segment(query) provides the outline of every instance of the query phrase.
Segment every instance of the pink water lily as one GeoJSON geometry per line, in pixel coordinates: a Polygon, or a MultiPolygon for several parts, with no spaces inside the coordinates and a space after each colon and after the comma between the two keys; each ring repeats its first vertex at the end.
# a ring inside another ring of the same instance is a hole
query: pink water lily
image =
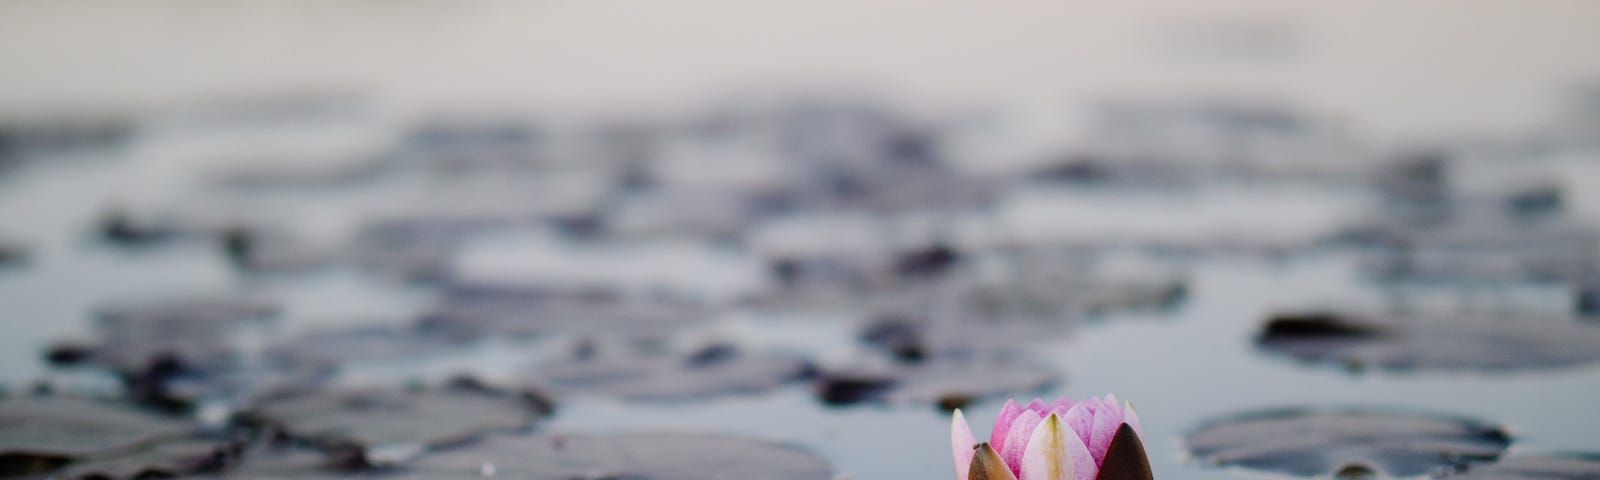
{"type": "Polygon", "coordinates": [[[954,412],[952,422],[952,446],[958,480],[1079,480],[1148,479],[1152,476],[1141,440],[1142,432],[1138,417],[1130,404],[1120,403],[1112,394],[1101,398],[1092,397],[1079,402],[1063,396],[1050,404],[1038,398],[1023,406],[1009,399],[998,415],[988,442],[977,442],[959,408],[954,412]]]}

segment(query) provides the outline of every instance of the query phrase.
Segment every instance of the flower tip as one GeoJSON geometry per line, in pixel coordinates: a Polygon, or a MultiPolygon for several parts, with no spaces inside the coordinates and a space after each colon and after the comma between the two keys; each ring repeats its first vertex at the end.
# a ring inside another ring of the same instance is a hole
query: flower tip
{"type": "Polygon", "coordinates": [[[973,450],[976,442],[968,424],[960,409],[956,409],[952,414],[951,427],[951,435],[952,449],[955,465],[958,480],[966,480],[968,471],[973,457],[973,450]]]}
{"type": "Polygon", "coordinates": [[[1133,427],[1125,423],[1116,430],[1100,468],[1096,480],[1153,480],[1153,475],[1146,452],[1139,436],[1133,427]]]}
{"type": "Polygon", "coordinates": [[[966,480],[1017,480],[1011,469],[995,450],[987,442],[976,444],[972,455],[969,469],[962,478],[966,480]]]}

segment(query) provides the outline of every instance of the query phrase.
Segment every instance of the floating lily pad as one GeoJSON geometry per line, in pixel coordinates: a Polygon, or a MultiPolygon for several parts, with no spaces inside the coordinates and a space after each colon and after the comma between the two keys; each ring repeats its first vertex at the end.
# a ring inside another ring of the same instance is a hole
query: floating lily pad
{"type": "Polygon", "coordinates": [[[0,402],[0,455],[16,455],[71,458],[78,458],[99,455],[184,436],[193,429],[188,423],[147,413],[111,403],[76,397],[8,397],[0,402]]]}
{"type": "Polygon", "coordinates": [[[1388,248],[1364,260],[1363,267],[1381,280],[1460,281],[1566,281],[1583,277],[1595,268],[1591,253],[1596,245],[1596,233],[1585,228],[1562,225],[1547,226],[1515,223],[1482,225],[1469,223],[1431,229],[1419,229],[1411,225],[1401,226],[1399,232],[1390,233],[1388,248]]]}
{"type": "Polygon", "coordinates": [[[491,335],[523,337],[565,333],[581,333],[595,335],[645,336],[669,334],[710,320],[713,312],[707,308],[693,303],[651,300],[608,295],[543,294],[531,291],[484,289],[457,289],[440,305],[420,322],[423,331],[451,338],[470,339],[491,335]]]}
{"type": "Polygon", "coordinates": [[[865,402],[914,403],[931,403],[947,409],[959,408],[979,398],[1026,394],[1047,388],[1060,380],[1059,374],[1051,370],[1021,362],[994,360],[967,360],[945,359],[921,364],[883,367],[859,367],[822,371],[815,383],[816,393],[823,402],[832,405],[846,405],[865,402]]]}
{"type": "Polygon", "coordinates": [[[1452,480],[1591,480],[1600,477],[1600,455],[1590,454],[1565,454],[1563,455],[1516,455],[1492,464],[1472,464],[1462,471],[1441,477],[1452,480]]]}
{"type": "Polygon", "coordinates": [[[153,323],[162,324],[197,323],[218,323],[265,318],[276,314],[280,308],[275,304],[261,300],[237,297],[194,297],[108,304],[97,309],[96,316],[102,327],[114,329],[131,329],[149,326],[153,323]]]}
{"type": "Polygon", "coordinates": [[[1464,316],[1393,316],[1330,311],[1280,314],[1269,319],[1256,341],[1260,348],[1309,362],[1334,364],[1356,369],[1369,367],[1393,370],[1453,370],[1502,371],[1572,366],[1600,360],[1600,327],[1566,318],[1491,318],[1464,316]]]}
{"type": "Polygon", "coordinates": [[[246,325],[271,319],[279,310],[276,304],[252,299],[231,297],[197,297],[106,305],[96,311],[99,340],[89,345],[59,344],[46,351],[47,358],[59,364],[91,363],[121,374],[135,400],[172,409],[183,409],[185,405],[174,403],[166,390],[167,382],[175,377],[225,371],[237,365],[237,352],[233,344],[236,330],[246,325]]]}
{"type": "Polygon", "coordinates": [[[247,417],[254,423],[262,424],[319,446],[335,454],[348,455],[353,452],[367,462],[375,464],[403,460],[431,449],[460,443],[487,433],[519,430],[548,415],[551,403],[535,394],[510,395],[473,388],[452,387],[432,390],[404,390],[386,389],[315,393],[271,401],[248,412],[247,417]]]}
{"type": "Polygon", "coordinates": [[[24,245],[4,238],[0,238],[0,269],[21,266],[29,262],[30,256],[30,252],[28,247],[24,245]]]}
{"type": "Polygon", "coordinates": [[[61,470],[50,472],[50,478],[67,479],[118,479],[169,478],[193,474],[217,472],[237,462],[241,449],[239,443],[202,439],[187,439],[157,444],[128,454],[69,464],[61,470]]]}
{"type": "Polygon", "coordinates": [[[374,476],[366,473],[358,473],[360,465],[347,465],[338,463],[337,459],[331,459],[321,452],[280,445],[258,444],[244,451],[240,460],[235,466],[226,470],[224,477],[235,479],[275,480],[334,479],[370,478],[374,476]]]}
{"type": "Polygon", "coordinates": [[[719,343],[685,355],[607,355],[596,358],[569,358],[536,367],[527,377],[529,382],[558,392],[605,395],[637,400],[686,400],[723,395],[756,393],[774,389],[799,379],[809,371],[807,364],[799,359],[784,355],[748,352],[719,343]]]}
{"type": "Polygon", "coordinates": [[[236,446],[233,442],[195,437],[193,424],[132,409],[122,405],[79,397],[11,397],[0,402],[0,476],[30,475],[48,472],[51,478],[144,478],[148,475],[173,476],[218,468],[227,463],[236,446]]]}
{"type": "Polygon", "coordinates": [[[1188,435],[1187,447],[1195,457],[1207,463],[1306,476],[1328,475],[1341,471],[1377,471],[1398,477],[1419,475],[1472,462],[1493,461],[1511,444],[1508,434],[1500,427],[1469,419],[1444,415],[1360,409],[1313,410],[1305,409],[1286,409],[1255,412],[1209,422],[1188,435]]]}
{"type": "Polygon", "coordinates": [[[325,264],[333,258],[333,249],[314,245],[281,228],[233,226],[218,232],[218,246],[233,266],[241,270],[254,272],[303,270],[325,264]]]}
{"type": "Polygon", "coordinates": [[[636,433],[608,435],[555,434],[515,437],[497,437],[468,447],[422,458],[396,479],[475,479],[489,477],[541,480],[603,479],[657,480],[826,480],[834,478],[831,466],[817,455],[796,447],[773,442],[713,434],[681,433],[636,433]]]}
{"type": "Polygon", "coordinates": [[[473,235],[509,225],[508,220],[483,216],[419,216],[375,220],[364,226],[357,232],[351,254],[360,265],[403,278],[422,280],[437,280],[442,277],[452,255],[462,242],[473,235]]]}
{"type": "Polygon", "coordinates": [[[350,329],[315,332],[274,344],[265,350],[264,355],[274,363],[280,365],[307,367],[336,366],[353,362],[381,362],[418,357],[434,353],[443,353],[461,348],[465,343],[438,336],[422,334],[410,330],[384,327],[359,327],[350,329]]]}

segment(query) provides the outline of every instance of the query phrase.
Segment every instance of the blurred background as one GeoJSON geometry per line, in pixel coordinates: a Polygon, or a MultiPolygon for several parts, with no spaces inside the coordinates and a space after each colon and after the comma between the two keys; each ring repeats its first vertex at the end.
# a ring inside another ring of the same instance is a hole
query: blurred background
{"type": "Polygon", "coordinates": [[[1600,4],[1585,1],[1209,2],[615,1],[72,2],[19,0],[0,4],[0,412],[0,476],[103,478],[159,476],[633,478],[940,478],[951,475],[949,411],[961,407],[982,440],[1006,398],[1115,395],[1137,406],[1157,478],[1351,477],[1596,478],[1600,343],[1600,55],[1600,4]]]}

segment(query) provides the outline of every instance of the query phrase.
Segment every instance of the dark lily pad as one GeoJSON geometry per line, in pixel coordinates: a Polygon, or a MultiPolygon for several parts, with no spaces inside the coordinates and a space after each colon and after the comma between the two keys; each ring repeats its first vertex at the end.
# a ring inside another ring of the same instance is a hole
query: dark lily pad
{"type": "Polygon", "coordinates": [[[159,326],[195,326],[199,324],[217,324],[265,318],[276,314],[279,308],[276,304],[261,300],[238,297],[193,297],[107,304],[97,309],[95,314],[102,327],[117,330],[151,327],[153,323],[159,326]]]}
{"type": "Polygon", "coordinates": [[[371,478],[385,471],[381,469],[368,470],[362,465],[350,465],[339,463],[338,459],[331,459],[322,452],[269,442],[260,442],[243,451],[238,463],[216,477],[236,479],[266,480],[339,479],[371,478]]]}
{"type": "Polygon", "coordinates": [[[1441,477],[1453,480],[1589,480],[1600,478],[1600,455],[1590,454],[1560,454],[1558,455],[1515,455],[1492,464],[1473,464],[1460,471],[1441,477]]]}
{"type": "Polygon", "coordinates": [[[279,311],[276,304],[253,299],[233,297],[196,297],[105,305],[98,309],[96,315],[99,339],[90,345],[58,344],[45,353],[58,364],[88,363],[112,370],[121,375],[134,398],[148,404],[179,410],[188,406],[173,400],[167,389],[168,382],[176,377],[225,371],[237,365],[237,352],[232,343],[235,331],[245,325],[269,320],[279,311]]]}
{"type": "Polygon", "coordinates": [[[381,464],[405,460],[430,449],[458,444],[488,433],[522,430],[550,413],[551,402],[536,394],[511,395],[477,388],[452,387],[426,390],[375,389],[371,390],[314,393],[270,401],[246,413],[249,422],[266,426],[318,446],[336,455],[356,457],[369,464],[381,464]]]}
{"type": "Polygon", "coordinates": [[[218,247],[234,267],[248,272],[300,270],[322,265],[334,258],[331,249],[318,248],[296,237],[287,231],[268,227],[250,227],[236,226],[223,229],[218,234],[218,247]]]}
{"type": "Polygon", "coordinates": [[[254,152],[229,158],[206,172],[207,179],[221,186],[245,189],[341,187],[374,177],[385,168],[387,158],[380,153],[377,145],[345,145],[338,148],[322,148],[307,152],[305,148],[286,148],[281,151],[254,152]]]}
{"type": "MultiPolygon", "coordinates": [[[[1359,234],[1383,246],[1363,261],[1363,267],[1378,279],[1388,281],[1416,281],[1449,282],[1497,280],[1561,282],[1579,279],[1595,269],[1592,253],[1597,245],[1597,233],[1585,227],[1553,222],[1518,222],[1495,218],[1481,219],[1462,212],[1470,217],[1439,225],[1423,224],[1406,219],[1384,219],[1359,234]]],[[[1493,217],[1499,213],[1477,215],[1493,217]]]]}
{"type": "Polygon", "coordinates": [[[1511,438],[1500,427],[1465,418],[1434,414],[1361,409],[1334,409],[1330,410],[1286,409],[1255,412],[1205,423],[1187,436],[1187,447],[1195,457],[1207,463],[1305,476],[1330,475],[1341,470],[1360,469],[1382,472],[1397,477],[1419,475],[1475,462],[1494,461],[1509,446],[1511,438]]]}
{"type": "Polygon", "coordinates": [[[758,393],[776,388],[799,379],[809,372],[807,364],[799,359],[784,355],[750,352],[725,344],[715,344],[684,355],[620,354],[594,356],[590,353],[536,367],[527,377],[532,384],[565,393],[604,395],[636,400],[678,401],[725,395],[758,393]]]}
{"type": "Polygon", "coordinates": [[[265,349],[264,354],[271,363],[278,365],[301,367],[334,367],[352,362],[382,362],[448,352],[461,348],[465,343],[438,336],[424,334],[405,329],[400,329],[378,326],[368,326],[339,330],[314,332],[274,344],[265,349]]]}
{"type": "Polygon", "coordinates": [[[1279,314],[1268,320],[1256,340],[1258,347],[1308,362],[1334,364],[1356,369],[1371,367],[1389,370],[1450,370],[1505,371],[1573,366],[1600,360],[1600,328],[1568,318],[1489,318],[1462,316],[1410,316],[1370,315],[1333,311],[1279,314]]]}
{"type": "Polygon", "coordinates": [[[125,479],[170,478],[194,474],[218,472],[237,462],[241,451],[240,443],[203,439],[187,439],[157,444],[128,454],[73,463],[60,470],[50,472],[48,477],[60,479],[125,479]]]}
{"type": "Polygon", "coordinates": [[[197,437],[193,424],[132,409],[122,405],[87,398],[43,396],[0,399],[0,468],[0,477],[47,474],[49,478],[149,478],[153,475],[167,477],[222,468],[237,455],[237,442],[197,437]]]}
{"type": "Polygon", "coordinates": [[[144,213],[138,213],[126,208],[117,207],[109,209],[102,214],[96,227],[98,237],[113,244],[123,246],[144,246],[178,238],[190,233],[176,222],[166,218],[144,213]]]}
{"type": "Polygon", "coordinates": [[[830,405],[846,405],[865,402],[928,403],[947,409],[959,408],[978,398],[1023,394],[1038,391],[1053,385],[1060,380],[1058,373],[1045,368],[1015,361],[943,359],[915,365],[872,366],[825,370],[819,374],[814,386],[819,399],[830,405]]]}
{"type": "Polygon", "coordinates": [[[185,422],[147,413],[111,403],[77,397],[44,396],[40,397],[19,397],[0,399],[0,451],[0,455],[9,456],[15,455],[44,457],[79,458],[100,455],[185,436],[192,430],[192,426],[185,422]]]}
{"type": "Polygon", "coordinates": [[[351,254],[359,265],[405,279],[426,280],[438,280],[443,276],[451,256],[462,242],[473,235],[510,225],[508,220],[486,216],[417,215],[405,217],[374,220],[363,227],[357,232],[351,254]]]}
{"type": "Polygon", "coordinates": [[[396,479],[473,479],[491,477],[536,480],[609,479],[652,480],[826,480],[834,478],[832,468],[824,459],[803,449],[779,443],[714,434],[682,433],[634,433],[607,435],[561,434],[494,438],[468,447],[422,458],[396,479]]]}
{"type": "Polygon", "coordinates": [[[536,291],[483,288],[457,288],[449,292],[445,301],[424,317],[419,326],[423,331],[451,338],[472,339],[490,335],[522,337],[567,333],[602,335],[648,336],[669,334],[708,321],[712,316],[712,310],[694,303],[636,298],[614,295],[547,293],[536,291]]]}
{"type": "Polygon", "coordinates": [[[0,269],[25,265],[29,262],[30,258],[29,248],[22,244],[12,241],[0,238],[0,269]]]}

